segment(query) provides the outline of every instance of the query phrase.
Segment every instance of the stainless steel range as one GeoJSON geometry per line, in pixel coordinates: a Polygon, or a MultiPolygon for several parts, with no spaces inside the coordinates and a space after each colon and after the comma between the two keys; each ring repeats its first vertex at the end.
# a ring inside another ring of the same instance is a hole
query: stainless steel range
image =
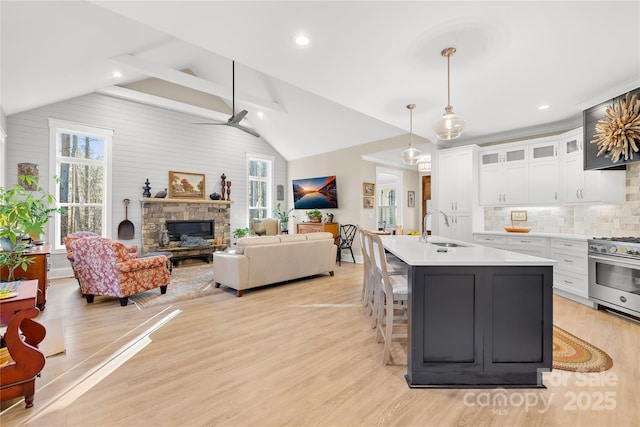
{"type": "Polygon", "coordinates": [[[640,318],[640,238],[634,237],[602,237],[588,240],[588,254],[589,298],[594,302],[640,318]]]}

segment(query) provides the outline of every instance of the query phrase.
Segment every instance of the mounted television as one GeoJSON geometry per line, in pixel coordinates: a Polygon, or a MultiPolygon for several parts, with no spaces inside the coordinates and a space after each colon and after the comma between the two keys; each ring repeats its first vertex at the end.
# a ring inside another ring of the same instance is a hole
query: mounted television
{"type": "Polygon", "coordinates": [[[336,181],[336,176],[325,176],[316,178],[296,179],[292,180],[294,203],[294,209],[325,209],[338,208],[337,188],[336,181]]]}

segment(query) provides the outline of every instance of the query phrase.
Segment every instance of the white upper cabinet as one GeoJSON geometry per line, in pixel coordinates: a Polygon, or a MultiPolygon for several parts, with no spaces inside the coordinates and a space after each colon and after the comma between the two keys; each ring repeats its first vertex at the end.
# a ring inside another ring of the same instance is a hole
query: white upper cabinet
{"type": "Polygon", "coordinates": [[[625,170],[596,170],[584,171],[583,166],[583,129],[579,128],[560,135],[506,144],[481,150],[479,154],[479,202],[481,206],[518,205],[551,205],[565,203],[623,203],[625,196],[625,170]]]}
{"type": "Polygon", "coordinates": [[[479,179],[480,183],[479,192],[479,204],[491,206],[500,205],[528,204],[528,173],[527,146],[518,146],[507,148],[486,150],[480,153],[479,179]]]}
{"type": "Polygon", "coordinates": [[[590,202],[613,203],[623,203],[625,198],[625,171],[595,170],[584,171],[583,166],[584,157],[583,146],[583,129],[579,128],[561,135],[560,144],[560,165],[562,192],[562,201],[566,203],[585,203],[590,202]]]}
{"type": "Polygon", "coordinates": [[[528,182],[529,204],[555,204],[559,203],[560,186],[559,181],[559,173],[558,146],[557,141],[554,137],[554,139],[536,143],[529,145],[529,178],[528,182]]]}
{"type": "Polygon", "coordinates": [[[478,170],[477,145],[471,145],[437,151],[436,174],[437,182],[434,195],[435,208],[441,211],[448,217],[449,225],[445,225],[443,215],[435,213],[432,218],[435,235],[471,242],[473,227],[483,227],[484,222],[482,209],[478,207],[477,190],[478,181],[477,176],[478,170]]]}
{"type": "Polygon", "coordinates": [[[461,149],[454,149],[444,150],[438,153],[439,171],[438,177],[439,195],[439,209],[445,212],[468,212],[472,210],[473,192],[473,186],[474,182],[473,175],[474,150],[470,147],[464,147],[461,149]]]}

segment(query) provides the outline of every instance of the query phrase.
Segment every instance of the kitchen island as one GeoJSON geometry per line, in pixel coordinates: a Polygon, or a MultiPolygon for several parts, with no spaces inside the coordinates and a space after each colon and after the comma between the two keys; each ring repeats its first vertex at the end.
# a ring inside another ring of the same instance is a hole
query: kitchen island
{"type": "Polygon", "coordinates": [[[408,358],[406,379],[410,387],[542,387],[542,372],[552,370],[553,301],[552,296],[554,261],[547,259],[431,236],[428,243],[420,242],[418,236],[382,236],[384,248],[408,264],[409,304],[408,358]]]}

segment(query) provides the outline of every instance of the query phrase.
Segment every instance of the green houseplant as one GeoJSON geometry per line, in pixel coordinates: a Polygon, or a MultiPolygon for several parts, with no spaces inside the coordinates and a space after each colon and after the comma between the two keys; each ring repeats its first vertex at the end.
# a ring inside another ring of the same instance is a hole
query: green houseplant
{"type": "Polygon", "coordinates": [[[23,175],[19,177],[19,183],[9,188],[0,187],[0,241],[2,248],[0,255],[0,268],[7,267],[8,271],[8,280],[13,282],[15,270],[19,267],[26,271],[27,267],[33,260],[24,253],[31,248],[30,237],[38,239],[44,232],[45,227],[52,215],[62,210],[51,206],[55,203],[54,197],[39,187],[34,191],[26,191],[22,184],[30,186],[36,183],[36,177],[23,175]]]}
{"type": "Polygon", "coordinates": [[[233,238],[234,236],[235,240],[234,244],[236,244],[238,239],[246,236],[249,235],[250,231],[249,228],[245,228],[247,227],[243,228],[239,228],[235,229],[233,233],[233,238]]]}
{"type": "Polygon", "coordinates": [[[317,209],[313,209],[305,212],[306,216],[308,217],[310,222],[321,222],[322,213],[321,211],[317,209]]]}
{"type": "Polygon", "coordinates": [[[280,220],[280,224],[281,228],[282,231],[286,231],[288,230],[288,226],[289,218],[291,217],[291,213],[294,209],[290,209],[287,211],[283,210],[280,203],[278,203],[276,208],[273,212],[274,216],[280,220]]]}

